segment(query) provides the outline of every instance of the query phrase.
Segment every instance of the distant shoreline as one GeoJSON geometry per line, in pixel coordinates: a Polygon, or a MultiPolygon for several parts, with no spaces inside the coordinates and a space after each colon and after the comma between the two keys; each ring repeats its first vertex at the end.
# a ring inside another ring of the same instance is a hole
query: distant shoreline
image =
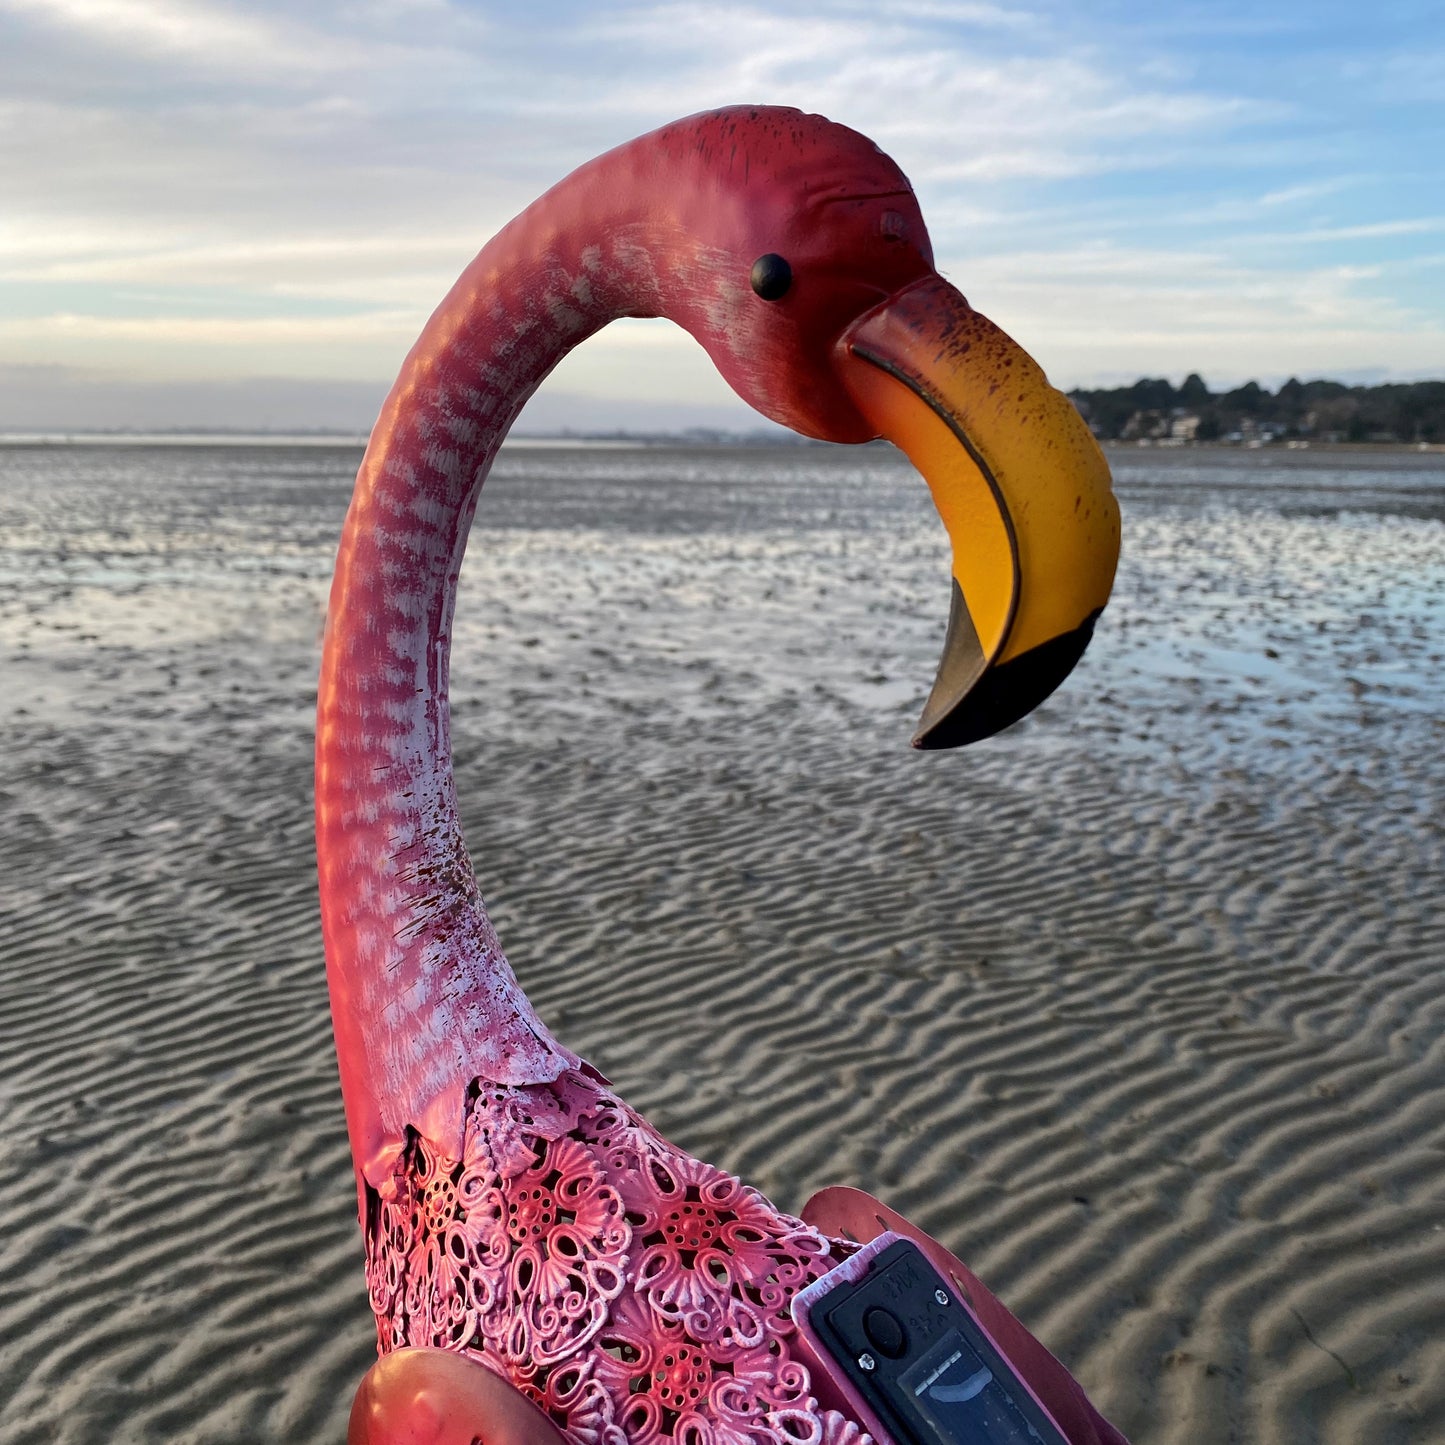
{"type": "MultiPolygon", "coordinates": [[[[0,446],[130,445],[217,446],[366,446],[370,436],[366,432],[185,430],[170,431],[78,430],[68,431],[0,432],[0,446]]],[[[751,447],[828,445],[799,435],[763,433],[730,433],[693,430],[676,433],[574,433],[509,435],[503,444],[510,447],[562,447],[725,446],[751,447]]]]}
{"type": "Polygon", "coordinates": [[[1127,453],[1155,451],[1168,453],[1191,452],[1228,453],[1235,452],[1272,454],[1306,452],[1337,454],[1445,454],[1445,443],[1367,441],[1359,442],[1306,439],[1263,442],[1245,442],[1205,441],[1177,442],[1143,439],[1127,441],[1111,439],[1099,442],[1108,453],[1127,453]]]}
{"type": "MultiPolygon", "coordinates": [[[[79,431],[67,432],[0,432],[0,447],[128,446],[343,447],[365,448],[369,438],[363,433],[329,432],[202,431],[184,432],[79,431]]],[[[752,433],[685,433],[630,433],[531,435],[509,436],[503,444],[508,448],[573,448],[721,447],[758,448],[830,445],[805,438],[752,433]]],[[[1336,454],[1445,454],[1445,443],[1368,441],[1360,442],[1295,439],[1266,442],[1184,441],[1141,439],[1126,441],[1111,439],[1100,442],[1108,453],[1163,452],[1262,452],[1268,454],[1306,451],[1336,454]]]]}

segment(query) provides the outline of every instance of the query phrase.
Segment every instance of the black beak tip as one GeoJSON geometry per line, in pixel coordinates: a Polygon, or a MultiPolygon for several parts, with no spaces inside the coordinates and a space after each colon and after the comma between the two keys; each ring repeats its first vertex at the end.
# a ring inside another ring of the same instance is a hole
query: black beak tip
{"type": "Polygon", "coordinates": [[[923,751],[949,749],[980,741],[999,733],[1031,712],[1056,690],[1076,665],[1092,637],[1101,609],[1090,614],[1080,626],[984,672],[963,697],[937,720],[914,736],[911,746],[923,751]]]}

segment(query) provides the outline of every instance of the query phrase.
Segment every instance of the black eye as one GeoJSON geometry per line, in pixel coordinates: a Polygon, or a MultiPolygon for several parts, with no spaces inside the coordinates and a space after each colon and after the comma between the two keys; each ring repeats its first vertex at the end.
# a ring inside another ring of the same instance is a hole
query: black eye
{"type": "Polygon", "coordinates": [[[752,288],[758,296],[765,300],[774,301],[780,300],[789,290],[792,280],[792,270],[786,259],[775,253],[768,253],[759,257],[752,266],[750,278],[752,288]]]}

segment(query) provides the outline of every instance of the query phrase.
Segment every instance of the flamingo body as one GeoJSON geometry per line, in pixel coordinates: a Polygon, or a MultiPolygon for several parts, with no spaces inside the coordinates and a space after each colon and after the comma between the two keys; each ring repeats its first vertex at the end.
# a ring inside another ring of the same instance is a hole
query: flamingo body
{"type": "MultiPolygon", "coordinates": [[[[617,316],[668,315],[698,338],[735,389],[777,421],[839,442],[865,440],[910,405],[909,454],[929,456],[931,447],[959,448],[937,423],[958,367],[1009,367],[1027,358],[934,275],[926,230],[906,178],[870,141],[813,115],[751,106],[686,119],[601,157],[562,182],[487,244],[431,318],[386,402],[358,477],[336,564],[318,703],[316,819],[328,982],[382,1355],[416,1346],[439,1347],[482,1363],[517,1386],[579,1445],[840,1445],[866,1438],[855,1420],[822,1402],[789,1314],[792,1297],[857,1246],[779,1210],[738,1180],[669,1144],[535,1016],[507,963],[477,891],[459,822],[448,739],[449,634],[463,550],[479,493],[498,447],[525,400],[569,349],[617,316]],[[748,280],[755,258],[783,254],[795,280],[767,298],[748,280]],[[874,317],[890,297],[907,296],[886,326],[874,317]]],[[[1018,598],[999,596],[1028,576],[1029,554],[1011,533],[975,584],[986,599],[959,624],[964,669],[946,680],[945,712],[982,676],[1013,673],[1036,691],[1037,650],[1007,654],[1018,598]]],[[[1095,465],[1040,377],[1033,432],[1070,465],[1095,465]]],[[[984,456],[1001,524],[987,521],[989,498],[966,515],[1003,538],[1012,464],[1007,439],[984,456]]],[[[1029,1380],[1050,1405],[1083,1397],[1060,1365],[1035,1344],[1029,1380]]],[[[1073,1405],[1081,1441],[1117,1439],[1085,1403],[1073,1405]]],[[[1103,599],[1091,593],[1070,614],[1086,631],[1103,599]]]]}

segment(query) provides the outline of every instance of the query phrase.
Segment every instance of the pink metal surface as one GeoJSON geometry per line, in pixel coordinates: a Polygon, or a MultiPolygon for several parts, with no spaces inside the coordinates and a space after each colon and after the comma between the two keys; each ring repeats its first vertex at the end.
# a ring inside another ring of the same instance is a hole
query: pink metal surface
{"type": "Polygon", "coordinates": [[[368,1279],[381,1352],[417,1343],[481,1354],[584,1445],[786,1441],[835,1445],[864,1438],[842,1414],[818,1408],[807,1369],[792,1356],[790,1302],[797,1289],[834,1266],[834,1245],[818,1231],[777,1211],[756,1191],[667,1143],[602,1083],[579,1070],[545,1086],[477,1088],[470,1095],[459,1154],[446,1156],[420,1138],[411,1145],[392,1200],[375,1199],[367,1226],[368,1279]]]}
{"type": "Polygon", "coordinates": [[[482,483],[515,414],[563,354],[614,317],[666,314],[697,336],[734,388],[766,414],[810,434],[857,441],[874,434],[825,363],[846,321],[932,269],[926,231],[905,178],[868,140],[819,118],[771,108],[736,108],[685,120],[609,153],[563,181],[487,244],[428,323],[387,400],[361,468],[336,564],[319,695],[316,806],[322,913],[338,1057],[365,1228],[368,1277],[382,1351],[433,1344],[480,1359],[540,1404],[577,1443],[862,1442],[858,1425],[818,1404],[808,1370],[795,1354],[789,1300],[852,1248],[775,1209],[755,1191],[666,1143],[545,1028],[519,988],[480,900],[458,819],[448,737],[449,633],[462,554],[482,483]],[[814,281],[782,320],[749,289],[748,266],[764,252],[781,252],[814,281]]]}

